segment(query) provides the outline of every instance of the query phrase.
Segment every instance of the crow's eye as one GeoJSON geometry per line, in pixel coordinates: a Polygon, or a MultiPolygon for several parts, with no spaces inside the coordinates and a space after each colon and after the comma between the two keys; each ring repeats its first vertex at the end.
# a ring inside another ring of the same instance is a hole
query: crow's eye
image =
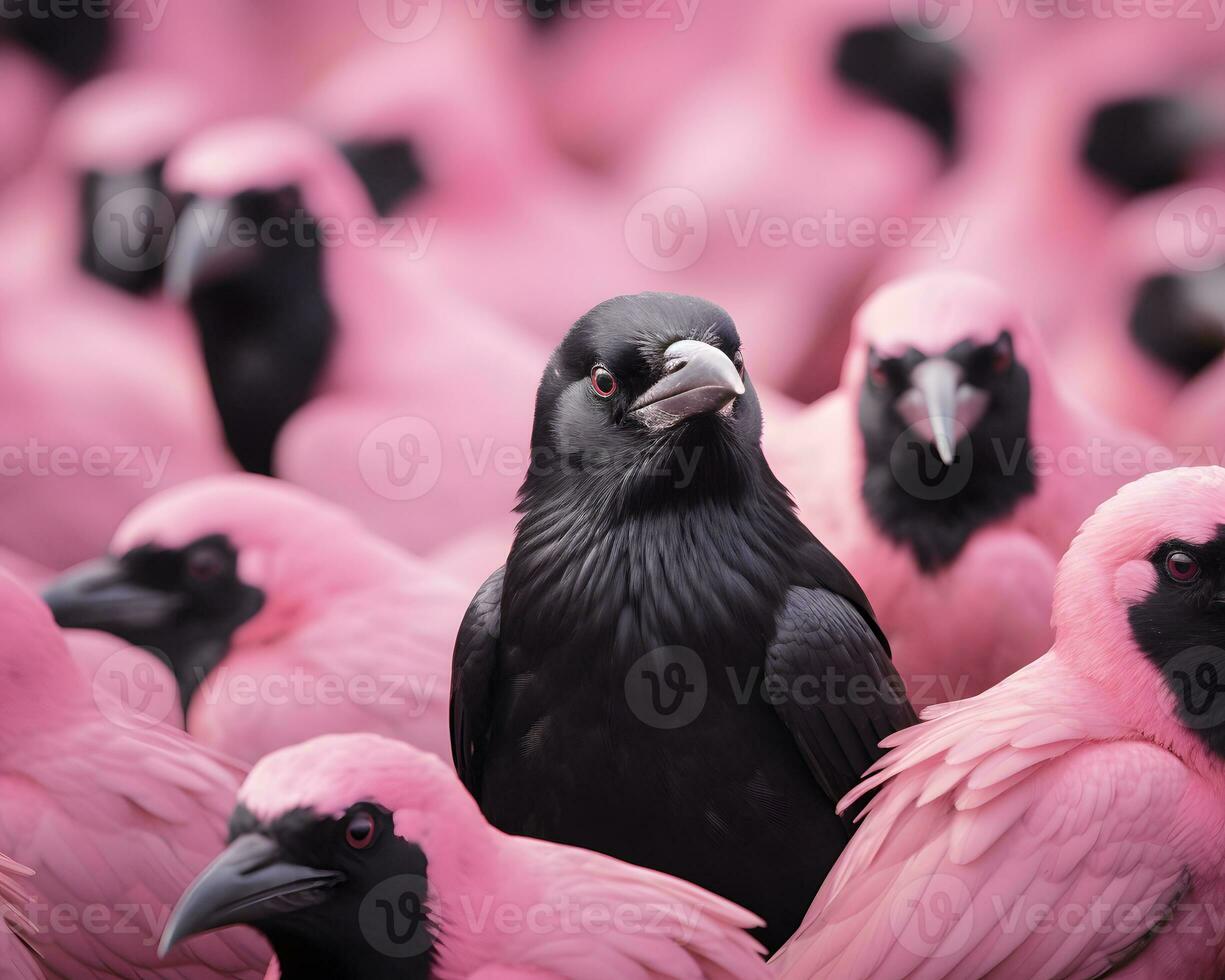
{"type": "Polygon", "coordinates": [[[605,368],[601,365],[597,365],[592,371],[590,381],[592,388],[597,395],[602,398],[610,398],[617,390],[618,384],[614,376],[605,368]]]}
{"type": "Polygon", "coordinates": [[[191,552],[188,556],[186,562],[186,572],[191,579],[198,582],[205,582],[213,580],[220,576],[224,570],[226,564],[223,556],[211,548],[204,548],[191,552]]]}
{"type": "Polygon", "coordinates": [[[1014,354],[1010,338],[1006,334],[993,346],[991,361],[991,368],[997,374],[1006,374],[1014,364],[1014,354]]]}
{"type": "Polygon", "coordinates": [[[875,388],[882,389],[888,386],[889,380],[888,372],[883,362],[878,358],[873,355],[869,359],[867,372],[869,381],[875,388]]]}
{"type": "Polygon", "coordinates": [[[1173,551],[1165,558],[1165,570],[1170,579],[1179,584],[1190,584],[1199,578],[1201,570],[1198,560],[1190,554],[1184,551],[1173,551]]]}
{"type": "Polygon", "coordinates": [[[369,813],[359,812],[350,818],[345,833],[346,843],[353,849],[360,850],[368,848],[374,841],[376,837],[376,827],[374,819],[369,813]]]}

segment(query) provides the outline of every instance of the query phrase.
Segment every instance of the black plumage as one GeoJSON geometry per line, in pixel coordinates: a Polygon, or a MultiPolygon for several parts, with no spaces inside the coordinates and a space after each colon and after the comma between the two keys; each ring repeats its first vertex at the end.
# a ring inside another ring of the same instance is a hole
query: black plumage
{"type": "Polygon", "coordinates": [[[478,591],[458,634],[453,671],[452,740],[457,770],[491,822],[505,831],[583,846],[686,878],[744,905],[768,921],[761,939],[773,950],[792,932],[852,830],[833,806],[878,755],[878,740],[915,720],[867,600],[850,574],[804,526],[761,453],[761,407],[743,365],[736,328],[724,310],[698,299],[660,293],[608,300],[577,322],[549,361],[538,393],[531,468],[521,491],[521,521],[508,561],[478,591]]]}

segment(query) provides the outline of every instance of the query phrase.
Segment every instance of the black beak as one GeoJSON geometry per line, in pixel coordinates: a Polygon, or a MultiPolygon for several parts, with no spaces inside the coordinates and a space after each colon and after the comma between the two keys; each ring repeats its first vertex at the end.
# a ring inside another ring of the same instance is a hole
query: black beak
{"type": "Polygon", "coordinates": [[[44,588],[43,597],[61,627],[103,630],[130,640],[136,635],[166,627],[182,606],[182,598],[174,593],[155,589],[132,581],[120,562],[111,556],[77,565],[44,588]]]}
{"type": "Polygon", "coordinates": [[[670,344],[665,353],[665,376],[632,404],[630,411],[650,426],[672,425],[694,416],[718,411],[745,392],[745,386],[735,365],[722,351],[711,345],[697,340],[683,340],[670,344]]]}
{"type": "Polygon", "coordinates": [[[163,957],[178,943],[194,935],[236,924],[256,925],[280,915],[320,904],[327,899],[328,891],[345,880],[339,872],[315,869],[284,861],[278,845],[266,836],[252,833],[239,836],[198,876],[181,897],[166,926],[159,947],[159,956],[163,957]]]}

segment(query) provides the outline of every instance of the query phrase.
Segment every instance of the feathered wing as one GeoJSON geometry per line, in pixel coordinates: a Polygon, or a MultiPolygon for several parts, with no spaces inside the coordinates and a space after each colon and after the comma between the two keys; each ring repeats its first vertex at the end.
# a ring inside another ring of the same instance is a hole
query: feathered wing
{"type": "Polygon", "coordinates": [[[249,930],[227,930],[191,940],[159,961],[156,946],[171,910],[192,878],[224,847],[225,826],[243,772],[235,766],[168,728],[124,728],[94,715],[73,726],[57,726],[25,747],[21,773],[9,773],[0,833],[0,847],[38,870],[26,888],[34,898],[27,911],[40,932],[33,942],[53,974],[85,977],[107,971],[126,977],[210,978],[220,975],[257,979],[262,977],[270,954],[264,942],[249,930]],[[59,917],[75,915],[68,927],[59,917]]]}
{"type": "Polygon", "coordinates": [[[492,706],[492,690],[498,667],[502,592],[505,567],[494,572],[476,593],[463,619],[456,637],[451,679],[450,724],[452,758],[457,772],[468,791],[479,799],[482,759],[492,706]]]}
{"type": "Polygon", "coordinates": [[[778,699],[777,710],[823,790],[834,803],[850,792],[883,752],[878,745],[884,738],[918,721],[876,628],[849,599],[824,589],[795,587],[790,590],[776,618],[775,633],[766,653],[766,682],[787,695],[778,699]]]}
{"type": "Polygon", "coordinates": [[[31,870],[0,855],[0,976],[17,980],[42,980],[45,976],[34,947],[36,928],[26,912],[30,899],[19,879],[28,877],[33,874],[31,870]]]}
{"type": "Polygon", "coordinates": [[[795,978],[982,977],[986,975],[1094,978],[1137,956],[1191,883],[1189,846],[1173,829],[1180,806],[1186,806],[1190,776],[1180,760],[1149,742],[1126,740],[1077,681],[1047,655],[980,697],[930,710],[925,723],[890,738],[891,751],[844,804],[883,786],[866,808],[863,823],[818,894],[802,926],[772,960],[777,976],[795,978]],[[1086,917],[1087,927],[1061,927],[1060,913],[1086,917]]]}
{"type": "MultiPolygon", "coordinates": [[[[561,976],[601,980],[753,980],[771,975],[762,957],[763,949],[746,931],[763,924],[754,914],[691,883],[589,851],[525,838],[506,839],[514,854],[513,864],[532,885],[534,906],[571,915],[580,928],[564,927],[529,934],[497,961],[561,976]]],[[[524,880],[511,877],[511,888],[524,880]]]]}

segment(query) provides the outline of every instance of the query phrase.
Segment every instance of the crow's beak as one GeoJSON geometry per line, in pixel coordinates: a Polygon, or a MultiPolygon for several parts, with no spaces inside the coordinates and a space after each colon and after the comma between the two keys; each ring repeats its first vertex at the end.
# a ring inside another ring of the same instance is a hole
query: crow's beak
{"type": "Polygon", "coordinates": [[[235,839],[194,881],[179,900],[165,928],[159,947],[159,956],[163,957],[178,943],[194,935],[235,924],[254,925],[282,914],[320,904],[327,899],[328,890],[345,880],[341,873],[302,866],[284,861],[277,843],[261,834],[245,834],[235,839]]]}
{"type": "Polygon", "coordinates": [[[132,581],[120,562],[112,557],[105,557],[81,564],[69,570],[44,588],[42,595],[60,627],[104,630],[126,638],[127,634],[160,628],[168,624],[182,606],[183,599],[177,594],[148,587],[132,581]]]}
{"type": "Polygon", "coordinates": [[[232,199],[214,198],[192,198],[176,222],[173,243],[167,260],[164,278],[164,291],[169,298],[181,302],[187,301],[197,287],[218,279],[249,261],[249,255],[253,250],[254,240],[239,242],[232,230],[232,224],[239,215],[236,202],[232,199]]]}
{"type": "Polygon", "coordinates": [[[714,346],[700,341],[682,339],[667,347],[664,358],[664,377],[636,400],[629,410],[650,423],[671,424],[699,415],[718,411],[745,392],[744,383],[731,359],[714,346]]]}
{"type": "Polygon", "coordinates": [[[986,408],[988,397],[982,390],[964,382],[962,368],[946,358],[930,358],[915,366],[911,374],[911,388],[898,400],[898,409],[904,420],[922,436],[931,442],[944,465],[951,465],[956,459],[956,444],[979,420],[986,408]]]}

